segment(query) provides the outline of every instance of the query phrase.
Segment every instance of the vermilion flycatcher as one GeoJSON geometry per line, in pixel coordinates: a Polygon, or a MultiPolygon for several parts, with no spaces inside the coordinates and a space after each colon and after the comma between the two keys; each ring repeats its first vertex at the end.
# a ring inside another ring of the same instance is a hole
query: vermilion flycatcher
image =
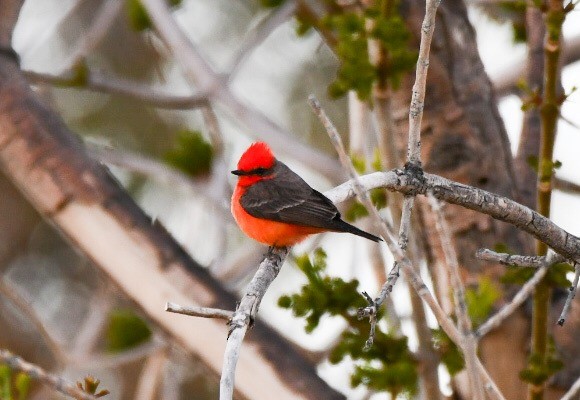
{"type": "Polygon", "coordinates": [[[311,234],[327,231],[352,233],[377,242],[381,239],[342,220],[339,212],[333,203],[321,193],[310,187],[301,177],[275,158],[267,144],[262,142],[256,142],[249,147],[241,157],[237,165],[238,169],[231,172],[239,177],[231,202],[232,213],[242,231],[252,238],[262,243],[276,247],[293,245],[311,234]]]}

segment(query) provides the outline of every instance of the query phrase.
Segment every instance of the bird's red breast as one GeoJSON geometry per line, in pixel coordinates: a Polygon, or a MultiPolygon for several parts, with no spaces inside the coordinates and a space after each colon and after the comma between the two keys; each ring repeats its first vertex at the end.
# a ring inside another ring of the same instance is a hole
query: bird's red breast
{"type": "Polygon", "coordinates": [[[242,231],[251,238],[257,241],[268,245],[277,247],[293,245],[305,239],[308,235],[325,231],[325,229],[313,227],[303,226],[254,217],[245,211],[240,203],[240,199],[245,191],[245,186],[237,185],[232,196],[231,209],[234,218],[242,231]]]}

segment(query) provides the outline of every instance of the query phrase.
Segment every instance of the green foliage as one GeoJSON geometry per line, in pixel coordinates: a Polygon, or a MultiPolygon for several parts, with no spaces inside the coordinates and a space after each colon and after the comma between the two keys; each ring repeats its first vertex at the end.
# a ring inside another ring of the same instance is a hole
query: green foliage
{"type": "Polygon", "coordinates": [[[292,309],[294,315],[298,317],[305,317],[307,324],[305,328],[307,332],[312,332],[318,325],[323,314],[340,315],[347,309],[355,310],[365,305],[365,301],[356,290],[359,284],[357,280],[346,282],[339,278],[332,278],[322,273],[326,267],[326,255],[322,249],[317,249],[312,261],[306,253],[296,259],[296,265],[306,276],[308,280],[308,285],[303,286],[300,293],[281,297],[278,303],[280,307],[292,309]]]}
{"type": "Polygon", "coordinates": [[[563,363],[559,359],[555,346],[553,338],[550,336],[545,363],[542,362],[541,356],[535,353],[532,353],[529,358],[526,368],[520,372],[520,378],[525,381],[537,385],[541,385],[552,375],[563,367],[563,363]]]}
{"type": "Polygon", "coordinates": [[[509,248],[507,244],[502,242],[499,242],[494,245],[493,250],[494,251],[498,253],[514,254],[514,252],[509,248]]]}
{"type": "Polygon", "coordinates": [[[100,381],[101,380],[97,379],[90,375],[88,375],[84,378],[84,382],[77,382],[77,387],[85,392],[94,396],[97,398],[103,397],[110,393],[108,390],[104,389],[97,392],[100,381]]]}
{"type": "Polygon", "coordinates": [[[500,279],[501,282],[507,284],[513,284],[522,285],[526,282],[533,276],[537,269],[532,267],[527,267],[507,266],[506,270],[500,279]]]}
{"type": "Polygon", "coordinates": [[[213,148],[203,137],[201,133],[197,131],[183,130],[178,132],[174,148],[168,151],[164,157],[165,161],[170,165],[178,169],[191,176],[196,176],[206,174],[210,171],[213,158],[213,148]]]}
{"type": "Polygon", "coordinates": [[[439,354],[442,362],[445,366],[451,376],[455,375],[465,367],[464,359],[458,347],[456,346],[442,329],[432,329],[432,333],[435,349],[439,354]]]}
{"type": "Polygon", "coordinates": [[[151,336],[151,331],[144,320],[130,310],[120,309],[112,312],[109,316],[109,320],[106,335],[106,346],[108,351],[113,352],[120,352],[136,346],[148,340],[151,336]]]}
{"type": "Polygon", "coordinates": [[[27,399],[30,390],[31,380],[30,376],[22,372],[20,372],[15,375],[9,366],[4,364],[0,364],[0,399],[5,400],[23,400],[27,399]]]}
{"type": "Polygon", "coordinates": [[[366,171],[366,162],[364,157],[355,154],[351,154],[350,158],[354,168],[358,174],[364,174],[366,171]]]}
{"type": "MultiPolygon", "coordinates": [[[[341,362],[346,356],[356,361],[355,371],[351,377],[351,386],[357,386],[363,384],[376,391],[385,391],[394,396],[400,393],[415,394],[417,387],[417,363],[408,348],[406,337],[397,337],[383,331],[378,324],[373,345],[368,351],[364,350],[370,327],[368,321],[356,318],[356,310],[366,305],[366,301],[357,291],[358,281],[354,280],[346,282],[339,278],[331,278],[325,274],[326,264],[326,254],[320,249],[316,249],[313,259],[304,254],[296,259],[296,264],[309,280],[299,293],[281,297],[278,303],[283,308],[291,309],[295,316],[306,318],[305,330],[310,333],[318,326],[323,315],[340,316],[345,319],[349,326],[342,335],[340,342],[331,351],[329,357],[330,362],[335,364],[341,362]]],[[[382,312],[377,316],[382,319],[382,312]]]]}
{"type": "Polygon", "coordinates": [[[472,320],[474,327],[476,327],[483,323],[492,312],[495,303],[501,296],[501,291],[493,282],[489,277],[483,277],[480,281],[477,289],[469,288],[465,292],[468,313],[472,320]]]}
{"type": "Polygon", "coordinates": [[[375,171],[382,171],[382,164],[380,152],[378,148],[375,148],[373,152],[373,160],[371,164],[372,169],[375,171]]]}
{"type": "Polygon", "coordinates": [[[344,217],[347,221],[352,222],[357,220],[366,216],[368,216],[368,212],[365,206],[361,203],[357,201],[355,201],[346,211],[344,214],[344,217]]]}
{"type": "Polygon", "coordinates": [[[370,197],[372,202],[376,208],[380,210],[381,209],[387,206],[388,201],[385,189],[379,188],[375,188],[370,191],[370,197]]]}
{"type": "Polygon", "coordinates": [[[553,287],[565,288],[569,288],[571,286],[572,282],[567,278],[567,274],[574,271],[574,267],[570,264],[566,263],[558,263],[551,266],[545,278],[547,283],[553,287]]]}
{"type": "MultiPolygon", "coordinates": [[[[544,279],[549,286],[554,287],[566,288],[570,286],[571,282],[566,276],[569,272],[573,272],[574,270],[573,266],[567,263],[558,263],[549,267],[549,269],[544,279]]],[[[526,282],[536,273],[537,269],[532,267],[524,267],[508,266],[505,272],[501,278],[501,283],[522,285],[526,282]]]]}
{"type": "MultiPolygon", "coordinates": [[[[126,0],[127,13],[131,27],[136,31],[143,31],[152,27],[152,22],[146,10],[143,6],[140,0],[126,0]]],[[[173,7],[181,5],[182,0],[166,0],[167,4],[173,7]]]]}
{"type": "Polygon", "coordinates": [[[526,162],[537,174],[539,170],[539,160],[537,156],[535,155],[530,155],[526,158],[526,162]]]}
{"type": "Polygon", "coordinates": [[[382,11],[380,1],[371,7],[366,9],[363,14],[352,12],[345,12],[343,8],[337,7],[321,21],[321,27],[334,35],[337,39],[335,51],[341,62],[336,79],[329,87],[329,95],[336,98],[344,95],[350,90],[356,91],[358,96],[361,100],[368,100],[374,83],[380,78],[390,83],[395,89],[399,86],[402,75],[414,67],[417,57],[416,52],[410,49],[408,44],[410,35],[401,16],[395,13],[386,13],[382,11]],[[368,43],[369,39],[377,40],[385,54],[383,62],[378,65],[373,65],[369,58],[368,43]],[[370,24],[374,27],[369,30],[370,24]]]}

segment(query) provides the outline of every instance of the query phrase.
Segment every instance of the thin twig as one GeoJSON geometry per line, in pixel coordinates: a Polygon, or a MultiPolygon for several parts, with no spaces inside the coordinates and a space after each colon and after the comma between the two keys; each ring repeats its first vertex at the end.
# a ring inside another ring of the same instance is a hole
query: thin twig
{"type": "Polygon", "coordinates": [[[282,248],[270,248],[264,260],[263,260],[247,288],[236,310],[229,323],[230,327],[230,331],[225,351],[221,377],[220,382],[220,400],[230,400],[233,398],[236,366],[238,360],[242,342],[246,332],[253,322],[258,311],[260,303],[268,287],[277,276],[289,250],[286,246],[282,248]]]}
{"type": "Polygon", "coordinates": [[[241,67],[252,52],[271,35],[273,31],[286,22],[290,20],[292,16],[295,12],[297,7],[296,1],[286,1],[281,6],[272,10],[269,15],[264,18],[258,25],[247,34],[243,43],[239,46],[230,63],[228,68],[229,72],[228,81],[232,81],[235,78],[241,67]]]}
{"type": "MultiPolygon", "coordinates": [[[[318,101],[313,95],[309,95],[309,102],[310,105],[324,126],[339,156],[341,163],[352,180],[354,189],[357,196],[371,215],[375,223],[376,228],[380,231],[381,235],[385,240],[391,252],[395,255],[395,259],[410,264],[409,260],[404,255],[397,243],[392,227],[380,215],[378,211],[372,203],[369,196],[360,183],[358,175],[350,159],[347,154],[341,138],[336,128],[332,122],[328,117],[318,101]]],[[[369,348],[372,344],[374,339],[375,326],[377,322],[376,317],[378,310],[386,297],[391,293],[400,275],[400,265],[396,262],[388,275],[387,280],[383,285],[378,297],[374,300],[369,296],[365,294],[365,297],[370,305],[358,311],[358,318],[369,317],[370,323],[370,331],[369,338],[366,343],[365,348],[369,348]]]]}
{"type": "Polygon", "coordinates": [[[546,274],[550,265],[560,261],[554,261],[560,258],[552,252],[548,256],[544,257],[544,262],[536,272],[533,277],[528,280],[508,304],[507,304],[478,328],[475,334],[479,338],[484,336],[492,330],[500,326],[502,322],[514,312],[533,292],[536,286],[546,274]]]}
{"type": "Polygon", "coordinates": [[[32,305],[31,299],[24,296],[6,280],[0,278],[0,294],[4,297],[33,325],[35,330],[42,338],[44,342],[56,359],[58,367],[64,366],[66,362],[67,356],[62,349],[49,332],[45,323],[41,318],[41,314],[38,313],[32,305]]]}
{"type": "Polygon", "coordinates": [[[553,254],[549,256],[531,256],[514,255],[505,253],[498,253],[488,249],[480,249],[475,253],[476,258],[481,260],[500,263],[500,264],[509,266],[541,268],[546,264],[548,257],[550,257],[551,262],[554,263],[564,262],[565,258],[557,254],[553,254]]]}
{"type": "Polygon", "coordinates": [[[576,194],[580,194],[580,185],[576,183],[570,181],[563,178],[560,178],[556,176],[553,180],[554,189],[565,192],[565,193],[576,194]]]}
{"type": "Polygon", "coordinates": [[[109,32],[109,28],[121,11],[124,3],[117,0],[107,0],[100,8],[89,30],[80,36],[78,43],[72,53],[68,58],[61,66],[61,71],[68,71],[80,63],[102,40],[105,35],[109,32]]]}
{"type": "Polygon", "coordinates": [[[32,378],[38,380],[59,392],[70,397],[81,400],[96,400],[96,397],[87,393],[79,388],[74,384],[69,382],[63,378],[49,373],[38,366],[28,362],[8,351],[9,350],[0,349],[0,362],[6,364],[12,369],[23,372],[32,378]]]}
{"type": "Polygon", "coordinates": [[[171,52],[180,66],[186,79],[200,91],[208,94],[210,101],[220,103],[229,114],[235,119],[249,128],[249,132],[255,137],[269,142],[271,146],[312,167],[324,175],[335,181],[343,177],[343,173],[337,162],[325,154],[298,140],[289,132],[283,129],[262,112],[247,105],[235,95],[222,75],[213,70],[190,40],[186,36],[178,24],[172,17],[168,6],[164,0],[140,0],[154,24],[156,30],[171,52]]]}
{"type": "MultiPolygon", "coordinates": [[[[426,194],[430,192],[439,200],[458,205],[490,216],[497,220],[509,223],[530,234],[540,241],[544,242],[563,257],[572,261],[580,262],[580,238],[571,234],[558,226],[551,220],[524,206],[508,198],[477,188],[448,180],[440,176],[422,172],[418,177],[416,172],[408,169],[398,169],[391,171],[373,173],[358,177],[365,191],[380,187],[406,194],[426,194]]],[[[354,197],[354,181],[349,181],[326,192],[325,195],[335,202],[340,202],[354,197]]]]}
{"type": "Polygon", "coordinates": [[[202,107],[208,104],[207,94],[201,92],[193,95],[186,95],[180,96],[157,92],[149,86],[126,80],[119,78],[107,76],[95,71],[87,71],[87,74],[83,81],[77,83],[74,75],[70,73],[63,75],[55,75],[31,71],[22,71],[31,82],[36,84],[43,83],[58,86],[71,87],[80,90],[89,90],[106,94],[111,94],[125,96],[142,102],[158,108],[169,109],[184,110],[202,107]]]}
{"type": "Polygon", "coordinates": [[[351,160],[348,156],[339,134],[335,126],[330,120],[314,95],[310,95],[308,101],[313,110],[320,120],[325,128],[339,156],[341,163],[351,179],[356,195],[374,218],[376,224],[376,228],[379,229],[389,248],[393,254],[402,254],[400,249],[396,244],[396,239],[392,228],[389,223],[380,216],[376,208],[372,203],[368,194],[364,189],[359,180],[359,176],[354,167],[351,160]]]}
{"type": "Polygon", "coordinates": [[[560,400],[571,400],[578,399],[577,395],[580,393],[580,376],[573,384],[568,391],[562,396],[560,400]]]}
{"type": "Polygon", "coordinates": [[[575,274],[572,286],[569,287],[569,293],[562,311],[558,321],[559,326],[563,326],[571,307],[572,302],[575,297],[576,292],[580,276],[580,264],[575,262],[575,274]]]}
{"type": "Polygon", "coordinates": [[[233,317],[234,313],[233,311],[211,308],[196,306],[181,306],[174,303],[166,302],[165,311],[186,315],[207,318],[216,318],[220,319],[229,320],[233,317]]]}
{"type": "Polygon", "coordinates": [[[233,222],[228,206],[226,207],[222,189],[218,190],[212,185],[213,181],[205,179],[195,179],[190,177],[176,169],[158,161],[130,151],[125,149],[121,150],[88,141],[86,140],[85,145],[90,155],[101,162],[107,164],[114,165],[133,172],[145,175],[164,183],[168,183],[193,190],[198,195],[210,204],[214,206],[214,209],[222,222],[233,222]]]}
{"type": "Polygon", "coordinates": [[[460,329],[461,337],[464,344],[466,368],[471,385],[471,394],[475,400],[484,400],[485,396],[476,365],[477,355],[477,344],[472,329],[472,324],[467,311],[467,306],[465,298],[465,289],[460,276],[458,259],[453,245],[449,227],[446,221],[439,203],[432,195],[428,195],[428,200],[436,218],[435,224],[441,243],[441,247],[443,251],[445,260],[444,264],[449,271],[453,292],[455,311],[460,329]]]}
{"type": "MultiPolygon", "coordinates": [[[[457,329],[449,318],[443,311],[431,293],[419,274],[412,266],[409,259],[405,256],[398,245],[390,228],[383,223],[375,207],[371,204],[368,209],[381,231],[382,235],[392,252],[395,259],[395,263],[386,281],[381,290],[380,296],[373,300],[368,294],[363,293],[370,305],[359,310],[356,314],[370,317],[372,331],[376,322],[376,313],[381,304],[391,291],[399,275],[399,270],[403,269],[407,276],[409,281],[417,293],[427,304],[431,308],[439,323],[451,339],[465,352],[461,337],[457,329]]],[[[358,176],[355,170],[352,180],[324,194],[333,202],[339,202],[356,195],[359,199],[367,197],[362,177],[358,176]]],[[[354,171],[351,160],[346,155],[342,141],[335,128],[322,109],[316,99],[311,96],[309,100],[315,111],[321,120],[333,142],[348,171],[354,171]]],[[[481,363],[477,359],[477,368],[483,382],[486,391],[492,399],[499,400],[505,399],[481,363]]],[[[402,171],[401,175],[394,176],[394,184],[400,183],[399,178],[405,175],[402,171]]],[[[378,175],[384,177],[386,173],[374,173],[366,176],[378,175]]],[[[372,335],[366,343],[367,348],[372,342],[372,335]]]]}

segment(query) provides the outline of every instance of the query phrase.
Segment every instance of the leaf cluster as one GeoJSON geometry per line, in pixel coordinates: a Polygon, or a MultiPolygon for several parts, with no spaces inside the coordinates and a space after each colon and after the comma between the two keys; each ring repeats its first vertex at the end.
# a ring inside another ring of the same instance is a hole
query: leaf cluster
{"type": "Polygon", "coordinates": [[[542,361],[542,357],[536,353],[532,353],[529,358],[526,368],[520,372],[520,378],[525,381],[537,385],[541,385],[551,376],[556,372],[563,368],[563,364],[558,355],[556,350],[554,341],[552,337],[550,337],[545,362],[542,361]]]}
{"type": "MultiPolygon", "coordinates": [[[[355,201],[345,212],[344,217],[346,220],[352,222],[369,215],[368,211],[362,203],[355,201]]],[[[388,204],[388,197],[385,189],[379,188],[375,188],[370,191],[369,194],[371,201],[378,210],[385,208],[388,204]]],[[[353,154],[351,157],[352,162],[355,169],[360,175],[366,172],[366,163],[364,158],[353,154]]],[[[374,171],[379,171],[382,169],[381,165],[380,156],[377,149],[373,160],[371,166],[374,171]]]]}
{"type": "Polygon", "coordinates": [[[182,130],[177,133],[176,142],[173,148],[166,153],[164,158],[167,163],[172,166],[191,176],[197,176],[209,173],[213,159],[213,149],[210,143],[207,142],[199,131],[182,130]]]}
{"type": "Polygon", "coordinates": [[[83,382],[77,382],[77,387],[87,393],[92,395],[97,398],[103,397],[109,394],[109,390],[104,389],[102,390],[98,390],[98,386],[100,385],[100,380],[90,375],[86,375],[83,382]]]}
{"type": "MultiPolygon", "coordinates": [[[[552,287],[565,288],[569,287],[571,285],[571,281],[567,278],[567,274],[574,271],[573,266],[567,263],[557,263],[549,267],[549,268],[545,278],[545,282],[552,287]]],[[[505,272],[501,278],[501,283],[522,285],[528,281],[537,271],[537,268],[525,267],[508,266],[505,272]]]]}
{"type": "Polygon", "coordinates": [[[431,329],[435,349],[439,355],[441,361],[448,371],[451,376],[453,376],[463,369],[464,369],[465,365],[464,359],[462,354],[457,346],[441,328],[437,329],[431,329]]]}
{"type": "Polygon", "coordinates": [[[321,21],[322,28],[332,33],[337,39],[335,51],[341,62],[336,79],[328,88],[330,96],[336,98],[343,96],[350,90],[354,90],[361,100],[369,100],[374,83],[380,78],[385,78],[395,89],[399,86],[402,75],[414,67],[417,57],[416,52],[410,48],[409,43],[410,35],[401,16],[395,12],[388,15],[380,10],[380,2],[376,2],[377,4],[366,9],[361,13],[345,11],[338,7],[321,21]],[[372,39],[377,41],[385,53],[385,62],[374,66],[369,57],[368,41],[372,39]]]}
{"type": "MultiPolygon", "coordinates": [[[[348,357],[356,361],[355,369],[351,377],[351,385],[355,387],[363,384],[375,391],[385,391],[394,396],[400,393],[415,393],[417,389],[417,362],[409,350],[406,337],[398,337],[387,332],[377,325],[373,346],[368,350],[364,350],[370,327],[368,321],[356,318],[356,310],[367,305],[366,300],[357,292],[358,280],[345,281],[340,278],[332,278],[326,275],[326,255],[323,250],[317,249],[312,258],[306,254],[296,258],[296,263],[309,282],[301,288],[299,293],[283,296],[279,300],[279,305],[284,308],[291,309],[295,316],[306,318],[305,330],[310,333],[318,326],[322,317],[326,315],[342,317],[347,323],[348,327],[341,336],[341,341],[330,351],[329,362],[336,364],[348,357]]],[[[382,312],[377,317],[380,321],[382,312]]]]}

